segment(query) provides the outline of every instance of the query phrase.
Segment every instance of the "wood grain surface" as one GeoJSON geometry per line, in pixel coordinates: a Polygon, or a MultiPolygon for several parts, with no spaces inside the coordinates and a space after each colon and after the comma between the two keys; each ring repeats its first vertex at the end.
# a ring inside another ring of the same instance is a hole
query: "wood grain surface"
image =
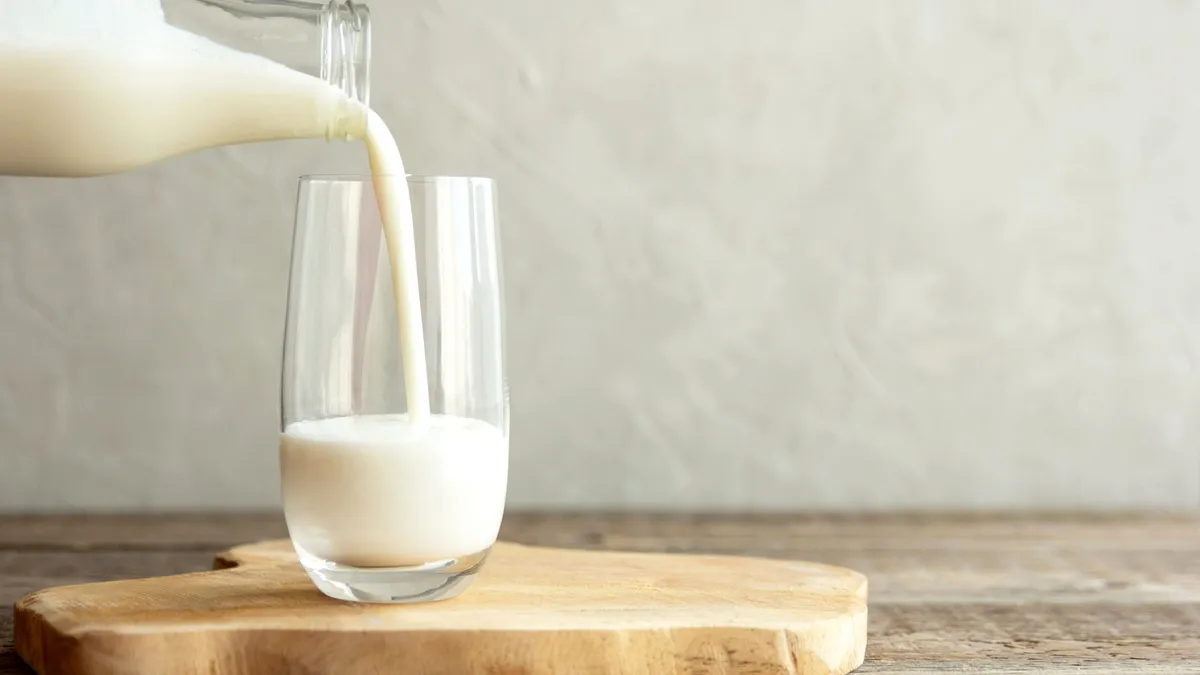
{"type": "Polygon", "coordinates": [[[301,569],[288,539],[241,546],[219,556],[216,571],[50,588],[18,600],[15,615],[16,649],[42,675],[254,675],[271,672],[339,675],[395,672],[397,664],[408,663],[405,672],[456,675],[603,673],[640,674],[734,672],[791,675],[843,675],[863,662],[867,616],[865,576],[844,568],[797,561],[727,556],[598,551],[497,543],[482,574],[460,599],[417,606],[369,606],[330,600],[319,593],[301,569]]]}
{"type": "MultiPolygon", "coordinates": [[[[1200,515],[1081,516],[1049,514],[1021,516],[919,516],[824,517],[814,516],[548,515],[508,515],[502,535],[508,541],[579,548],[738,554],[807,560],[851,567],[871,578],[871,606],[867,659],[859,673],[1018,672],[1077,673],[1200,673],[1200,515]]],[[[248,541],[284,535],[278,515],[229,515],[214,516],[0,517],[0,602],[11,603],[29,592],[49,586],[207,570],[216,551],[248,541]]],[[[32,675],[11,650],[11,613],[0,613],[0,675],[32,675]]]]}

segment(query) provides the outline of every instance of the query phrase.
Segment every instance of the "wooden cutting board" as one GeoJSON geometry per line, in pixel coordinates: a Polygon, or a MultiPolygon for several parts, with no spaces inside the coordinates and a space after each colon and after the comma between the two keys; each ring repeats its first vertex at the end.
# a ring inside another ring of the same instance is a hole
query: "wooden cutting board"
{"type": "Polygon", "coordinates": [[[168,577],[100,583],[47,589],[22,598],[15,606],[15,641],[18,652],[40,675],[262,675],[290,673],[307,675],[377,673],[408,675],[744,674],[843,674],[861,665],[864,655],[867,617],[865,576],[847,569],[802,562],[733,557],[647,554],[555,549],[498,543],[477,581],[458,599],[422,605],[364,605],[330,600],[319,593],[301,570],[287,540],[245,545],[217,556],[216,571],[168,577]]]}

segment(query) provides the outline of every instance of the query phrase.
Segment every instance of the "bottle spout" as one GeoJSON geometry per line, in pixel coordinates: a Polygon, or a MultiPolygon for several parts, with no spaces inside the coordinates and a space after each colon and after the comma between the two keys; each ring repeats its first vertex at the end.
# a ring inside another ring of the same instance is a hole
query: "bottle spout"
{"type": "Polygon", "coordinates": [[[328,127],[326,136],[327,140],[360,140],[366,138],[369,108],[364,104],[350,98],[342,98],[336,105],[334,117],[328,127]]]}
{"type": "Polygon", "coordinates": [[[340,90],[349,98],[365,107],[369,106],[370,79],[371,30],[370,11],[364,3],[351,0],[330,0],[322,14],[322,59],[320,75],[322,79],[340,90]]]}

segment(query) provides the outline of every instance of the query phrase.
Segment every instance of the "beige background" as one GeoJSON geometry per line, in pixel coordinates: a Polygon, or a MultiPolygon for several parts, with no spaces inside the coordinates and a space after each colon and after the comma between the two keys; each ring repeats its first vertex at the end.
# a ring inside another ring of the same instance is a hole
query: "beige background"
{"type": "MultiPolygon", "coordinates": [[[[525,506],[648,506],[666,508],[1186,507],[1200,503],[1200,418],[1196,385],[1200,343],[1200,4],[1175,2],[800,2],[376,0],[376,101],[415,172],[486,174],[500,179],[508,282],[514,435],[511,501],[525,506]]],[[[295,177],[303,172],[361,169],[361,148],[300,142],[204,152],[132,174],[87,181],[0,179],[0,510],[240,507],[274,505],[279,356],[295,177]]]]}

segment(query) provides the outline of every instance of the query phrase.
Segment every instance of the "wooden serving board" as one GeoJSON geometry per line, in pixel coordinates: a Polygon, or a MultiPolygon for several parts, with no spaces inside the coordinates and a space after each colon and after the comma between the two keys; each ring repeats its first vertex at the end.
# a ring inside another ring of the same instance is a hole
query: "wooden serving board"
{"type": "Polygon", "coordinates": [[[15,641],[18,652],[40,675],[263,675],[290,673],[307,675],[377,673],[416,675],[729,674],[843,674],[861,665],[864,657],[867,615],[865,576],[847,569],[803,562],[719,556],[696,556],[566,550],[498,543],[473,586],[457,599],[422,605],[366,605],[330,600],[319,593],[301,569],[287,540],[244,545],[217,556],[216,571],[168,577],[100,583],[47,589],[22,598],[15,606],[15,641]]]}

